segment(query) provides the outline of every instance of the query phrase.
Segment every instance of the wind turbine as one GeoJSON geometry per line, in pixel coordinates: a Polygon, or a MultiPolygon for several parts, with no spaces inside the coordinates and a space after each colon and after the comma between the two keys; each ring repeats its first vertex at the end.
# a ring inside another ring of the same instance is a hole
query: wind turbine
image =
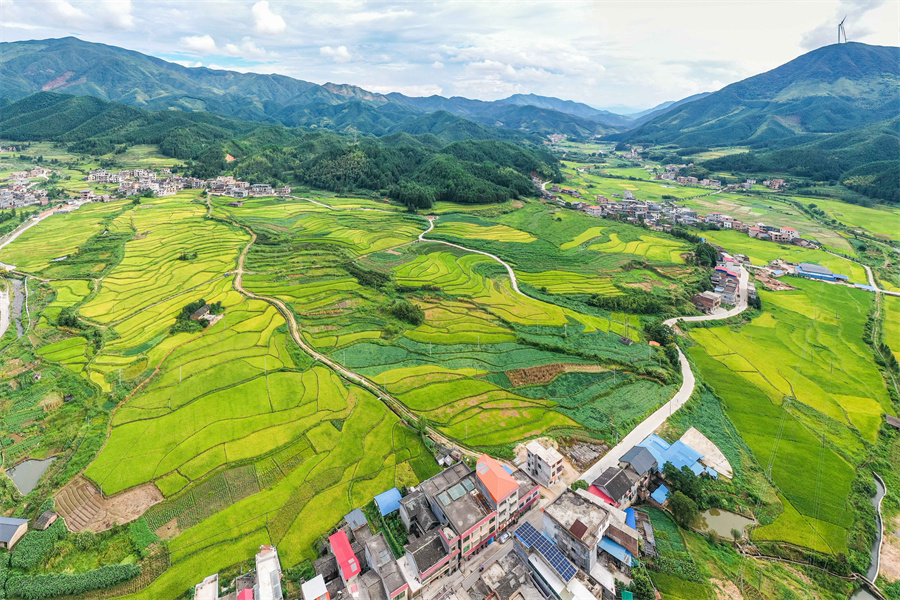
{"type": "Polygon", "coordinates": [[[841,43],[841,38],[843,35],[844,43],[848,42],[847,41],[846,32],[845,33],[844,23],[847,17],[846,15],[843,20],[839,23],[838,28],[838,43],[841,43]]]}

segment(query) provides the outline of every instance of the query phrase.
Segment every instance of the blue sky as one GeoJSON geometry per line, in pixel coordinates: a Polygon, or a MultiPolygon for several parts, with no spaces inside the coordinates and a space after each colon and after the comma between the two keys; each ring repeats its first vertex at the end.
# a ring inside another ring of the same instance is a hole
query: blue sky
{"type": "Polygon", "coordinates": [[[412,2],[234,0],[216,1],[67,0],[0,0],[0,41],[68,36],[125,47],[186,65],[281,74],[318,83],[350,83],[375,92],[397,91],[411,95],[455,95],[492,100],[518,93],[535,93],[583,102],[600,107],[646,107],[720,87],[787,62],[806,51],[835,41],[837,21],[848,14],[846,29],[850,40],[883,45],[900,45],[900,3],[895,0],[751,1],[684,2],[673,0],[613,2],[474,1],[412,2]]]}

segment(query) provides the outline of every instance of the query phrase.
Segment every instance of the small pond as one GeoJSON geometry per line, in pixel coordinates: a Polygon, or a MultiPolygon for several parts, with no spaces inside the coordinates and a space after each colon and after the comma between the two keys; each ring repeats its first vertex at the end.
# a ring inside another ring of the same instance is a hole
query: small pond
{"type": "Polygon", "coordinates": [[[22,495],[26,495],[32,491],[36,486],[41,477],[50,465],[56,458],[52,457],[44,460],[38,460],[32,459],[24,461],[16,466],[6,471],[7,475],[11,478],[22,495]]]}
{"type": "Polygon", "coordinates": [[[754,523],[754,520],[739,514],[728,511],[713,508],[700,513],[700,519],[697,528],[705,532],[714,532],[723,538],[732,539],[732,530],[736,529],[742,532],[749,525],[754,523]]]}

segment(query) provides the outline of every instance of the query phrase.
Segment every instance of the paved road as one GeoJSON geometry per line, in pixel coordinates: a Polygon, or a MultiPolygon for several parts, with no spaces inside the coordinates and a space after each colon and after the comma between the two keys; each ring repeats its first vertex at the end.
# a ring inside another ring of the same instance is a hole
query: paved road
{"type": "MultiPolygon", "coordinates": [[[[679,347],[678,352],[683,381],[682,385],[670,401],[663,405],[638,425],[596,463],[581,475],[580,479],[590,483],[599,477],[602,472],[608,468],[617,466],[621,457],[636,444],[640,442],[662,425],[669,417],[689,400],[694,391],[696,382],[689,362],[679,347]]],[[[706,321],[726,319],[741,313],[747,308],[747,300],[749,273],[745,268],[741,267],[737,305],[729,311],[722,310],[710,315],[678,317],[665,321],[665,325],[673,326],[679,321],[706,321]]]]}
{"type": "Polygon", "coordinates": [[[463,250],[469,252],[483,255],[489,257],[504,266],[510,277],[512,287],[515,292],[530,299],[532,299],[519,290],[515,273],[510,265],[495,255],[486,252],[473,249],[441,240],[427,239],[424,236],[434,229],[434,219],[429,217],[429,228],[420,234],[418,239],[421,241],[442,244],[463,250]]]}

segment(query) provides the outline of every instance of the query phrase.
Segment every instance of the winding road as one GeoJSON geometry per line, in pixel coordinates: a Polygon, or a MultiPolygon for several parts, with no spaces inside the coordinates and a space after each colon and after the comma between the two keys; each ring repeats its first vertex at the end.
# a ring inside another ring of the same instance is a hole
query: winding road
{"type": "MultiPolygon", "coordinates": [[[[348,380],[369,390],[399,415],[417,419],[416,415],[401,402],[368,378],[353,371],[312,348],[302,337],[294,314],[281,300],[258,295],[245,289],[242,284],[245,258],[256,237],[252,230],[245,228],[251,234],[251,240],[240,255],[234,282],[235,290],[248,297],[264,301],[276,307],[288,323],[292,339],[308,354],[348,380]]],[[[600,460],[582,474],[580,478],[590,482],[597,478],[607,467],[617,465],[621,456],[664,423],[667,418],[686,403],[694,392],[696,380],[689,362],[679,347],[679,359],[682,375],[682,385],[671,399],[640,423],[600,460]]],[[[741,266],[737,306],[729,310],[720,310],[710,315],[678,317],[665,321],[666,325],[673,326],[679,321],[709,321],[726,319],[739,314],[747,308],[749,272],[741,266]]],[[[418,241],[442,244],[465,251],[486,256],[502,265],[509,273],[512,290],[527,298],[531,299],[518,288],[516,274],[510,264],[493,254],[445,241],[424,237],[433,230],[435,217],[428,217],[428,228],[418,236],[418,241]]],[[[439,432],[430,428],[429,433],[432,438],[446,445],[456,447],[472,456],[479,455],[462,447],[439,432]]],[[[317,205],[334,210],[341,209],[320,202],[303,198],[317,205]]]]}

